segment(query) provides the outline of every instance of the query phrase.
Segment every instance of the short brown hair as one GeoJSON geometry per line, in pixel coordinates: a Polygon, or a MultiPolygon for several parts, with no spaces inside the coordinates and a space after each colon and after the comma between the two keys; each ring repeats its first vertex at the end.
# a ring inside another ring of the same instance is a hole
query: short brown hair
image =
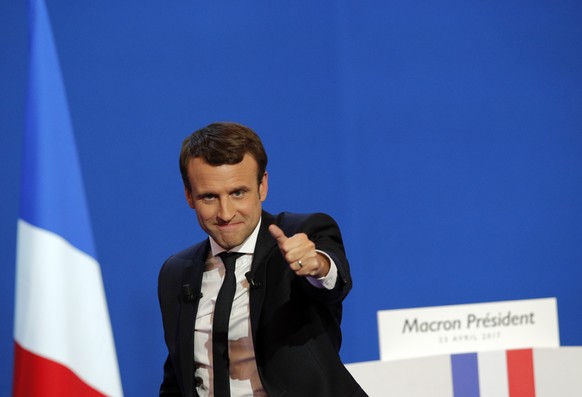
{"type": "Polygon", "coordinates": [[[241,124],[230,122],[216,122],[194,132],[183,141],[179,160],[182,179],[185,187],[191,191],[191,187],[187,171],[188,164],[191,159],[199,157],[209,164],[215,166],[227,164],[231,165],[240,163],[248,152],[258,164],[258,183],[260,184],[267,167],[267,156],[260,138],[253,130],[241,124]]]}

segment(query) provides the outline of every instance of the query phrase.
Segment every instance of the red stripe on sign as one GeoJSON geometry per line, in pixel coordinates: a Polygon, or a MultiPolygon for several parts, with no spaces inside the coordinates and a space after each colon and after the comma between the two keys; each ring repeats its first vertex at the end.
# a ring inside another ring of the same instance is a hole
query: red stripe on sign
{"type": "Polygon", "coordinates": [[[533,364],[533,353],[532,349],[525,349],[523,350],[510,350],[506,351],[508,376],[509,392],[509,397],[535,397],[534,367],[533,364]]]}
{"type": "Polygon", "coordinates": [[[23,348],[17,343],[15,343],[14,381],[13,390],[13,397],[29,397],[33,396],[54,397],[70,396],[83,397],[103,397],[106,396],[85,383],[67,367],[32,353],[23,348]]]}

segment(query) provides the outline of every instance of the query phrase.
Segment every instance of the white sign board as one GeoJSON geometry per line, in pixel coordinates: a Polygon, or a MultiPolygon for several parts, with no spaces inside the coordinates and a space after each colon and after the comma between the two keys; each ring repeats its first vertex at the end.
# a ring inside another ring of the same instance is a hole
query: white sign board
{"type": "Polygon", "coordinates": [[[382,361],[419,357],[432,355],[539,347],[560,347],[559,337],[557,303],[555,298],[537,299],[419,308],[378,311],[380,357],[382,361]]]}

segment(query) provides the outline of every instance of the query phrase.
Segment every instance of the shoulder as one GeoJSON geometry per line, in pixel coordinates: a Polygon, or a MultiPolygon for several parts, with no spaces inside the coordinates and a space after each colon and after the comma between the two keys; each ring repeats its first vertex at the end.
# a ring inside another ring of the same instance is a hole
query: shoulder
{"type": "Polygon", "coordinates": [[[336,222],[330,215],[323,213],[301,213],[283,212],[273,216],[267,217],[267,221],[269,224],[274,223],[287,233],[292,234],[303,232],[308,234],[315,231],[328,228],[339,229],[339,228],[336,222]]]}
{"type": "Polygon", "coordinates": [[[191,246],[171,255],[166,259],[160,271],[160,278],[163,274],[174,273],[180,273],[187,267],[192,266],[192,264],[205,258],[209,245],[208,240],[204,240],[191,246]]]}
{"type": "Polygon", "coordinates": [[[171,255],[167,260],[191,260],[203,255],[208,246],[208,239],[207,239],[184,249],[178,252],[171,255]]]}

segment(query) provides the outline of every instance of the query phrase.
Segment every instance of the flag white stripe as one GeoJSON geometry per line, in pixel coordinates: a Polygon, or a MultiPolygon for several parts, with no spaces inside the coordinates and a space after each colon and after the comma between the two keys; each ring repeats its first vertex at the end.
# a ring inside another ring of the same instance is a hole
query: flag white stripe
{"type": "Polygon", "coordinates": [[[478,353],[478,365],[479,379],[480,397],[509,397],[508,377],[506,353],[505,351],[489,351],[478,353]]]}
{"type": "Polygon", "coordinates": [[[111,327],[106,302],[99,264],[95,259],[74,247],[58,235],[19,220],[18,225],[15,330],[15,339],[24,348],[34,353],[64,365],[78,375],[83,381],[104,394],[115,397],[122,396],[121,382],[117,362],[111,327]]]}

